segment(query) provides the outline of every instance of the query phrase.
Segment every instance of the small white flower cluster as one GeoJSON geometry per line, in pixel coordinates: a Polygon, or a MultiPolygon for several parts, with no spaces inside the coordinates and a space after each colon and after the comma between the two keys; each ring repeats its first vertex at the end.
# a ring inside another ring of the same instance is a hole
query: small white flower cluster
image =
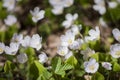
{"type": "MultiPolygon", "coordinates": [[[[105,0],[94,0],[95,4],[94,6],[93,4],[93,9],[97,11],[102,15],[106,13],[106,11],[105,0]]],[[[108,3],[109,8],[115,8],[117,6],[117,2],[113,1],[109,2],[108,3]]]]}
{"type": "Polygon", "coordinates": [[[64,8],[69,7],[74,3],[74,0],[49,0],[49,2],[52,6],[53,7],[52,12],[53,14],[58,15],[62,14],[64,9],[64,8]]]}
{"type": "Polygon", "coordinates": [[[85,40],[86,42],[95,40],[99,40],[100,38],[100,31],[98,26],[96,26],[94,31],[94,29],[89,30],[88,35],[89,33],[89,36],[85,36],[85,40]]]}
{"type": "MultiPolygon", "coordinates": [[[[30,36],[25,36],[24,39],[22,34],[19,34],[19,35],[15,33],[12,38],[9,46],[5,46],[5,44],[4,43],[0,43],[0,54],[2,54],[4,52],[9,55],[16,55],[18,51],[21,47],[26,47],[24,48],[29,47],[31,47],[36,49],[37,51],[41,49],[42,45],[41,41],[42,43],[42,39],[38,34],[34,34],[31,38],[30,36]]],[[[22,53],[18,55],[17,58],[18,62],[21,63],[25,63],[27,60],[27,55],[24,53],[22,53]]]]}
{"type": "MultiPolygon", "coordinates": [[[[111,45],[110,49],[110,53],[112,57],[116,58],[120,58],[120,43],[116,43],[116,44],[111,45]]],[[[116,28],[112,30],[113,35],[115,39],[119,42],[120,42],[120,33],[119,29],[116,28]]]]}
{"type": "Polygon", "coordinates": [[[67,20],[63,21],[62,26],[65,26],[63,27],[68,28],[73,25],[74,21],[78,18],[78,14],[76,13],[73,15],[69,13],[68,14],[67,13],[65,17],[66,19],[67,20]]]}
{"type": "Polygon", "coordinates": [[[74,24],[71,28],[66,31],[65,35],[61,35],[60,39],[61,41],[61,43],[59,47],[58,46],[58,50],[57,53],[62,56],[65,56],[65,59],[68,59],[71,55],[72,57],[73,52],[72,54],[72,51],[69,50],[76,50],[80,49],[82,44],[83,44],[83,40],[79,38],[77,39],[75,39],[75,36],[79,34],[80,34],[81,27],[81,25],[79,29],[79,26],[75,25],[74,24]]]}
{"type": "Polygon", "coordinates": [[[33,11],[30,10],[30,14],[31,13],[33,17],[32,18],[33,22],[35,22],[35,23],[44,18],[45,11],[44,10],[40,10],[40,8],[39,7],[35,7],[33,11]]]}
{"type": "Polygon", "coordinates": [[[13,15],[8,15],[6,19],[4,21],[6,25],[11,26],[17,22],[17,18],[13,15]]]}

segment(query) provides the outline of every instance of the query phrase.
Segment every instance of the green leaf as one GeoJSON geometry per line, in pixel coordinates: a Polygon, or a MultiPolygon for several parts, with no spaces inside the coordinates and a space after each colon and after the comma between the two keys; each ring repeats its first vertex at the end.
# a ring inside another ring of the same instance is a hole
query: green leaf
{"type": "Polygon", "coordinates": [[[61,65],[61,58],[60,57],[56,57],[52,59],[52,69],[56,72],[60,69],[61,65]]]}
{"type": "Polygon", "coordinates": [[[120,66],[116,61],[113,65],[113,71],[120,71],[120,66]]]}
{"type": "Polygon", "coordinates": [[[100,73],[99,72],[96,72],[94,75],[93,73],[92,80],[105,80],[104,76],[100,73]]]}
{"type": "Polygon", "coordinates": [[[15,66],[11,61],[7,60],[4,66],[4,72],[8,72],[13,70],[14,68],[15,70],[15,66]]]}
{"type": "Polygon", "coordinates": [[[61,67],[61,70],[68,70],[73,68],[74,66],[71,65],[67,63],[61,67]]]}
{"type": "Polygon", "coordinates": [[[75,66],[77,63],[77,59],[73,56],[70,57],[70,58],[65,61],[65,63],[67,63],[73,66],[75,66]]]}
{"type": "Polygon", "coordinates": [[[52,74],[48,72],[46,68],[38,61],[34,61],[34,62],[30,67],[30,72],[33,77],[33,79],[34,79],[37,80],[35,79],[40,80],[44,80],[49,79],[52,75],[52,74]]]}

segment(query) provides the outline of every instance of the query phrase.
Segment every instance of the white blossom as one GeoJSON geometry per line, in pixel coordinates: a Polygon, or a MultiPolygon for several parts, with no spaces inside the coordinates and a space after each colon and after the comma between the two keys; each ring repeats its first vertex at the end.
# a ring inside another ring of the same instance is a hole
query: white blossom
{"type": "Polygon", "coordinates": [[[111,45],[110,49],[110,53],[113,58],[120,58],[120,44],[113,44],[115,45],[111,45]]]}
{"type": "Polygon", "coordinates": [[[75,36],[76,35],[79,34],[82,28],[82,26],[80,25],[72,25],[71,30],[75,36]]]}
{"type": "Polygon", "coordinates": [[[21,42],[22,46],[25,47],[29,47],[30,46],[30,42],[31,38],[30,36],[28,36],[24,37],[24,38],[21,42]]]}
{"type": "Polygon", "coordinates": [[[46,54],[46,53],[43,52],[38,56],[39,60],[40,63],[44,63],[47,62],[48,58],[46,54]]]}
{"type": "Polygon", "coordinates": [[[41,41],[42,43],[42,36],[41,38],[38,34],[34,34],[30,40],[30,47],[35,48],[37,49],[35,50],[39,50],[42,46],[41,41]]]}
{"type": "Polygon", "coordinates": [[[71,32],[66,32],[66,34],[61,36],[60,38],[61,42],[61,45],[64,46],[68,46],[72,44],[74,42],[75,38],[74,34],[71,32]]]}
{"type": "Polygon", "coordinates": [[[0,42],[0,54],[2,54],[4,52],[5,48],[5,44],[0,42]]]}
{"type": "Polygon", "coordinates": [[[65,59],[66,59],[70,58],[73,54],[73,53],[74,52],[70,51],[65,55],[65,59]]]}
{"type": "Polygon", "coordinates": [[[17,56],[17,60],[18,62],[23,64],[23,63],[27,62],[28,58],[26,54],[27,53],[22,53],[18,55],[17,56]]]}
{"type": "Polygon", "coordinates": [[[16,32],[13,36],[11,41],[16,43],[21,44],[21,43],[23,39],[23,35],[21,34],[18,35],[16,32]]]}
{"type": "Polygon", "coordinates": [[[108,62],[102,62],[102,67],[103,67],[108,70],[111,70],[112,68],[112,66],[111,68],[112,64],[108,62]]]}
{"type": "Polygon", "coordinates": [[[40,10],[39,7],[35,7],[33,11],[30,11],[31,15],[32,13],[32,19],[34,23],[35,21],[35,23],[40,20],[44,18],[45,11],[44,10],[40,10]]]}
{"type": "Polygon", "coordinates": [[[10,43],[10,46],[6,46],[5,49],[5,53],[11,55],[15,55],[17,52],[19,48],[19,44],[15,43],[10,43]]]}
{"type": "Polygon", "coordinates": [[[89,30],[88,34],[89,32],[89,36],[85,36],[85,40],[86,42],[95,40],[99,40],[100,36],[100,31],[98,26],[94,28],[96,29],[95,30],[93,29],[89,30]]]}
{"type": "Polygon", "coordinates": [[[53,14],[58,15],[62,14],[64,9],[64,8],[69,7],[73,4],[74,0],[49,0],[49,3],[52,5],[53,9],[52,10],[53,14]]]}
{"type": "Polygon", "coordinates": [[[109,8],[113,8],[117,7],[117,2],[113,1],[109,2],[108,3],[109,8]]]}
{"type": "Polygon", "coordinates": [[[7,8],[8,11],[12,11],[15,7],[15,4],[16,0],[3,0],[3,7],[7,8]]]}
{"type": "Polygon", "coordinates": [[[120,33],[119,29],[116,28],[112,30],[113,35],[116,40],[120,42],[120,33]]]}
{"type": "Polygon", "coordinates": [[[61,56],[65,56],[68,52],[68,50],[69,52],[68,47],[64,46],[59,46],[57,49],[57,53],[61,56]]]}
{"type": "Polygon", "coordinates": [[[57,7],[53,7],[52,12],[53,14],[58,15],[62,14],[63,12],[63,7],[55,6],[57,7]]]}
{"type": "Polygon", "coordinates": [[[107,25],[105,21],[104,21],[102,17],[101,19],[100,17],[99,22],[102,27],[107,27],[107,25]]]}
{"type": "Polygon", "coordinates": [[[93,7],[94,10],[98,11],[101,15],[105,14],[106,11],[105,4],[104,0],[94,0],[95,4],[93,7]]]}
{"type": "Polygon", "coordinates": [[[90,48],[85,49],[87,50],[82,50],[81,53],[83,55],[83,59],[86,60],[94,54],[95,54],[95,51],[90,49],[90,48]]]}
{"type": "Polygon", "coordinates": [[[68,14],[67,13],[65,17],[66,19],[67,20],[63,21],[62,26],[66,27],[64,28],[69,28],[74,22],[78,17],[78,14],[76,13],[73,15],[69,13],[68,14]]]}
{"type": "Polygon", "coordinates": [[[70,49],[77,50],[75,49],[80,49],[83,43],[84,43],[82,39],[78,39],[76,40],[70,45],[70,49]]]}
{"type": "Polygon", "coordinates": [[[17,18],[13,15],[8,15],[6,19],[4,21],[6,25],[11,26],[17,22],[17,18]]]}
{"type": "Polygon", "coordinates": [[[97,71],[99,67],[98,61],[97,63],[96,60],[91,58],[89,61],[85,61],[84,63],[85,71],[88,73],[93,73],[97,72],[97,71]]]}

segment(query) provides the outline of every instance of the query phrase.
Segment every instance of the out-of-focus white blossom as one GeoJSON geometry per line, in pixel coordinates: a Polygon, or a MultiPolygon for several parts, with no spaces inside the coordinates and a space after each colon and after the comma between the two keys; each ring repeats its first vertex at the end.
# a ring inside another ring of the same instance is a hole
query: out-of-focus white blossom
{"type": "Polygon", "coordinates": [[[21,43],[23,39],[23,35],[21,34],[18,35],[16,32],[13,36],[11,41],[16,43],[21,44],[21,43]]]}
{"type": "Polygon", "coordinates": [[[61,45],[64,46],[68,46],[72,44],[73,43],[75,39],[75,35],[71,32],[66,32],[66,34],[61,36],[60,38],[61,40],[61,45]]]}
{"type": "Polygon", "coordinates": [[[78,14],[76,13],[73,15],[69,13],[68,14],[67,13],[65,17],[66,19],[67,20],[63,21],[62,26],[66,27],[64,28],[69,28],[71,25],[72,27],[72,25],[77,18],[78,18],[78,14]]]}
{"type": "Polygon", "coordinates": [[[94,54],[95,54],[95,51],[90,49],[90,48],[85,49],[87,50],[82,50],[81,53],[83,55],[83,59],[86,60],[94,54]]]}
{"type": "Polygon", "coordinates": [[[10,46],[6,46],[5,49],[5,53],[11,55],[15,55],[17,52],[19,48],[19,44],[15,43],[10,43],[10,46]]]}
{"type": "Polygon", "coordinates": [[[70,49],[77,50],[75,49],[80,49],[82,45],[84,42],[82,39],[78,39],[76,40],[70,45],[70,49]]]}
{"type": "Polygon", "coordinates": [[[0,54],[2,54],[4,52],[5,48],[5,44],[0,42],[0,54]]]}
{"type": "Polygon", "coordinates": [[[95,30],[93,29],[89,30],[88,34],[89,32],[89,36],[85,36],[85,40],[86,42],[95,40],[99,40],[100,36],[100,31],[98,26],[94,28],[96,29],[95,30]]]}
{"type": "Polygon", "coordinates": [[[28,36],[24,37],[24,38],[21,42],[22,46],[25,47],[29,47],[30,45],[30,41],[31,37],[29,36],[28,36]]]}
{"type": "Polygon", "coordinates": [[[68,47],[64,46],[59,46],[57,49],[57,53],[61,56],[65,56],[68,52],[68,50],[69,52],[68,47]]]}
{"type": "Polygon", "coordinates": [[[23,64],[23,63],[27,62],[28,58],[26,54],[27,53],[22,53],[18,55],[17,56],[17,60],[18,62],[23,64]]]}
{"type": "Polygon", "coordinates": [[[46,53],[43,52],[38,56],[39,60],[40,63],[44,63],[47,62],[48,58],[46,54],[46,53]]]}
{"type": "Polygon", "coordinates": [[[30,47],[35,48],[37,50],[39,50],[42,46],[41,41],[42,43],[42,36],[41,38],[38,34],[34,34],[30,40],[30,47]]]}
{"type": "Polygon", "coordinates": [[[70,58],[73,54],[72,51],[70,51],[65,55],[65,59],[66,59],[70,58]]]}
{"type": "Polygon", "coordinates": [[[93,7],[94,10],[98,11],[101,15],[105,14],[106,11],[105,4],[104,0],[94,0],[95,4],[93,7]]]}
{"type": "Polygon", "coordinates": [[[112,30],[113,35],[116,40],[120,42],[120,33],[119,29],[116,28],[112,30]]]}
{"type": "Polygon", "coordinates": [[[39,7],[35,7],[33,11],[30,11],[31,15],[32,13],[32,19],[34,23],[35,21],[35,23],[40,20],[44,18],[45,11],[44,10],[40,10],[39,7]]]}
{"type": "Polygon", "coordinates": [[[112,64],[108,62],[102,62],[102,67],[103,67],[108,70],[111,70],[112,68],[112,66],[111,68],[112,64]]]}
{"type": "Polygon", "coordinates": [[[49,2],[53,7],[52,12],[54,13],[52,14],[59,15],[63,13],[64,8],[69,7],[73,4],[74,0],[49,0],[49,2]]]}
{"type": "Polygon", "coordinates": [[[59,7],[55,6],[57,7],[53,7],[52,12],[53,14],[58,15],[62,14],[63,12],[63,7],[59,7]]]}
{"type": "Polygon", "coordinates": [[[4,21],[6,25],[11,26],[17,22],[17,18],[13,15],[8,15],[6,19],[4,21]]]}
{"type": "Polygon", "coordinates": [[[72,25],[71,30],[75,36],[76,35],[79,34],[82,28],[82,26],[80,25],[72,25]]]}
{"type": "Polygon", "coordinates": [[[108,3],[109,8],[113,8],[117,7],[117,2],[113,1],[109,2],[108,3]]]}
{"type": "Polygon", "coordinates": [[[12,11],[15,7],[15,4],[16,0],[3,0],[3,7],[7,8],[8,11],[12,11]]]}
{"type": "Polygon", "coordinates": [[[85,71],[88,73],[93,73],[97,72],[97,71],[99,67],[98,61],[97,63],[95,59],[90,59],[89,61],[85,61],[84,63],[85,71]]]}
{"type": "Polygon", "coordinates": [[[110,53],[112,57],[116,58],[120,58],[120,44],[113,44],[115,45],[111,45],[110,49],[110,53]]]}
{"type": "Polygon", "coordinates": [[[100,17],[99,22],[102,27],[107,27],[107,25],[105,21],[104,21],[102,17],[101,19],[100,17]]]}

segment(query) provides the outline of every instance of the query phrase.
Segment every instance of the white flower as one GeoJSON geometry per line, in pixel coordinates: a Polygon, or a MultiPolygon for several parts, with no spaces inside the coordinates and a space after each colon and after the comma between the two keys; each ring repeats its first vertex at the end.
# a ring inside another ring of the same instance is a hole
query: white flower
{"type": "Polygon", "coordinates": [[[76,35],[79,34],[81,29],[82,29],[82,26],[80,25],[72,25],[71,30],[75,36],[76,35]]]}
{"type": "Polygon", "coordinates": [[[21,42],[22,46],[25,47],[29,47],[30,46],[30,42],[31,38],[30,36],[28,36],[24,37],[24,38],[21,42]]]}
{"type": "Polygon", "coordinates": [[[53,7],[52,11],[55,15],[59,15],[63,13],[64,8],[69,7],[73,4],[74,0],[49,0],[49,2],[53,7]]]}
{"type": "Polygon", "coordinates": [[[34,34],[30,40],[30,47],[35,48],[37,49],[35,50],[39,50],[42,46],[41,41],[42,43],[42,36],[41,38],[38,34],[34,34]]]}
{"type": "Polygon", "coordinates": [[[98,70],[99,66],[98,61],[97,63],[95,59],[90,59],[89,61],[85,61],[84,63],[85,71],[88,73],[94,73],[98,70]]]}
{"type": "Polygon", "coordinates": [[[84,43],[82,39],[79,39],[75,40],[70,46],[69,45],[70,49],[77,50],[75,49],[80,49],[83,43],[84,43]]]}
{"type": "Polygon", "coordinates": [[[105,4],[104,0],[94,0],[95,4],[93,7],[93,9],[97,11],[102,15],[106,12],[105,4]]]}
{"type": "Polygon", "coordinates": [[[72,4],[73,6],[74,0],[63,0],[64,2],[64,7],[70,7],[72,4]]]}
{"type": "Polygon", "coordinates": [[[63,12],[63,7],[55,6],[54,8],[53,6],[52,12],[53,14],[58,15],[62,14],[63,12]]]}
{"type": "Polygon", "coordinates": [[[71,32],[66,32],[66,34],[61,36],[60,38],[61,42],[61,45],[64,46],[68,46],[72,44],[74,42],[75,38],[74,34],[71,32]]]}
{"type": "Polygon", "coordinates": [[[0,54],[2,54],[3,53],[5,48],[5,44],[0,42],[0,54]]]}
{"type": "Polygon", "coordinates": [[[44,63],[47,62],[48,58],[46,54],[43,52],[38,56],[39,60],[40,63],[44,63]]]}
{"type": "Polygon", "coordinates": [[[44,17],[45,11],[44,10],[40,10],[39,7],[35,7],[33,11],[30,11],[30,13],[31,13],[33,17],[32,18],[33,22],[35,22],[35,23],[39,20],[43,19],[44,17]]]}
{"type": "Polygon", "coordinates": [[[19,48],[19,44],[15,43],[10,43],[10,46],[6,46],[5,49],[6,54],[13,55],[15,55],[17,52],[19,48]]]}
{"type": "Polygon", "coordinates": [[[67,13],[65,17],[66,19],[67,20],[63,21],[62,26],[66,27],[64,28],[69,28],[74,22],[78,17],[78,14],[76,13],[73,15],[69,13],[68,14],[67,13]]]}
{"type": "Polygon", "coordinates": [[[15,2],[17,1],[13,0],[3,0],[3,7],[7,8],[8,11],[10,11],[14,9],[15,7],[15,2]]]}
{"type": "Polygon", "coordinates": [[[107,27],[107,25],[105,21],[104,21],[102,17],[101,19],[100,17],[99,22],[102,27],[107,27]]]}
{"type": "Polygon", "coordinates": [[[115,45],[111,45],[110,49],[110,53],[112,57],[116,58],[120,58],[120,44],[113,44],[115,45]]]}
{"type": "Polygon", "coordinates": [[[116,40],[120,42],[120,33],[119,29],[116,28],[112,30],[113,35],[116,40]]]}
{"type": "Polygon", "coordinates": [[[8,15],[6,19],[4,21],[6,25],[11,26],[17,22],[17,18],[13,15],[8,15]]]}
{"type": "Polygon", "coordinates": [[[64,46],[59,46],[57,49],[57,53],[62,56],[65,56],[68,52],[68,48],[64,46]]]}
{"type": "Polygon", "coordinates": [[[23,39],[23,35],[21,34],[18,35],[16,32],[13,36],[11,41],[16,43],[21,44],[21,43],[23,39]]]}
{"type": "Polygon", "coordinates": [[[89,32],[88,32],[90,36],[85,36],[85,40],[87,43],[90,39],[90,41],[97,40],[99,40],[100,36],[100,31],[98,26],[94,28],[96,29],[95,30],[93,29],[89,30],[89,32]]]}
{"type": "Polygon", "coordinates": [[[70,51],[65,55],[65,59],[66,59],[70,58],[73,54],[72,51],[70,51]]]}
{"type": "Polygon", "coordinates": [[[87,50],[82,50],[81,53],[83,55],[83,59],[86,60],[94,54],[95,54],[95,51],[90,49],[90,48],[85,49],[87,50]]]}
{"type": "Polygon", "coordinates": [[[113,8],[117,7],[117,2],[111,1],[112,2],[108,2],[108,4],[109,8],[113,8]]]}
{"type": "Polygon", "coordinates": [[[18,62],[23,64],[23,63],[27,62],[28,58],[26,54],[27,53],[22,53],[18,55],[17,56],[17,60],[18,62]]]}
{"type": "Polygon", "coordinates": [[[102,67],[103,67],[108,70],[111,70],[112,68],[112,66],[111,68],[112,64],[108,62],[102,62],[102,67]]]}

